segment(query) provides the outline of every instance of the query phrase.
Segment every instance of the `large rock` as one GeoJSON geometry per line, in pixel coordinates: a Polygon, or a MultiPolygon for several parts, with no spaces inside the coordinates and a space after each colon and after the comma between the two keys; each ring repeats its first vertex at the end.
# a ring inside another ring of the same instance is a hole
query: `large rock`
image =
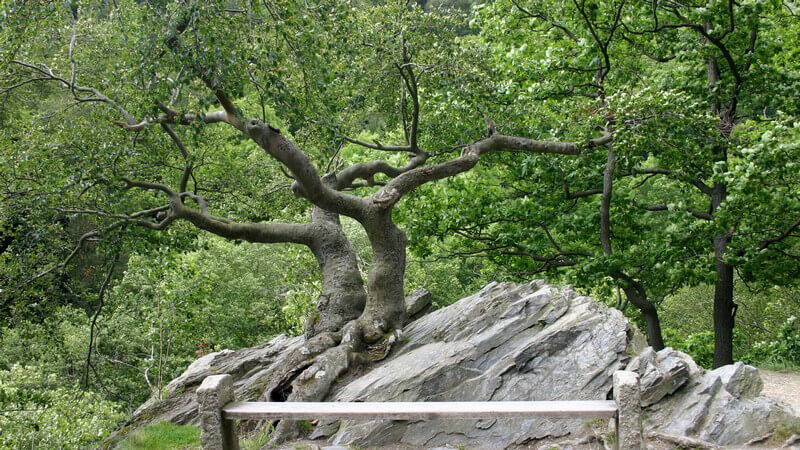
{"type": "Polygon", "coordinates": [[[431,292],[425,289],[418,289],[405,298],[405,309],[408,317],[413,317],[429,308],[432,303],[433,299],[431,292]]]}
{"type": "Polygon", "coordinates": [[[656,352],[649,346],[629,363],[626,370],[637,372],[640,376],[639,382],[641,393],[641,406],[649,406],[659,401],[666,396],[673,393],[685,384],[689,379],[690,375],[695,375],[703,372],[688,355],[678,352],[656,352]]]}
{"type": "MultiPolygon", "coordinates": [[[[797,419],[774,400],[758,396],[762,385],[755,368],[739,364],[706,373],[686,355],[668,348],[658,353],[646,348],[644,338],[619,312],[567,288],[557,288],[538,281],[527,284],[494,283],[450,306],[422,316],[405,327],[402,338],[385,360],[338,380],[327,399],[331,401],[475,401],[520,400],[590,400],[610,398],[613,371],[626,367],[639,373],[645,430],[692,437],[722,445],[737,445],[764,434],[778,424],[797,419]]],[[[397,443],[428,448],[463,445],[469,448],[504,448],[586,432],[587,422],[578,419],[485,420],[443,419],[426,421],[348,421],[321,423],[312,434],[340,444],[353,444],[366,447],[397,443]]],[[[269,382],[284,368],[288,355],[303,346],[303,339],[280,336],[264,346],[210,354],[194,362],[184,373],[169,384],[162,399],[151,399],[136,411],[126,429],[164,420],[185,424],[198,423],[195,391],[206,376],[227,373],[233,376],[237,400],[261,400],[269,382]]]]}
{"type": "MultiPolygon", "coordinates": [[[[393,353],[388,360],[368,373],[337,388],[329,398],[334,401],[592,400],[606,399],[611,391],[613,372],[625,366],[629,359],[645,345],[642,336],[630,326],[621,313],[573,292],[570,288],[561,289],[538,282],[528,284],[492,283],[476,294],[425,316],[406,327],[403,334],[408,342],[393,353]]],[[[389,421],[381,420],[362,422],[343,421],[331,439],[334,443],[370,446],[398,443],[430,447],[460,445],[481,448],[501,448],[549,437],[563,436],[582,431],[586,421],[579,419],[483,420],[437,419],[426,421],[389,421]]]]}
{"type": "Polygon", "coordinates": [[[638,371],[642,380],[646,378],[652,382],[639,384],[642,391],[642,403],[649,406],[643,410],[645,430],[693,438],[719,445],[733,445],[742,444],[770,432],[782,424],[789,425],[800,421],[788,407],[771,398],[759,396],[763,385],[756,368],[738,362],[709,372],[700,368],[685,354],[668,348],[656,353],[646,350],[629,364],[628,369],[638,371]],[[645,395],[659,400],[644,402],[645,395]],[[691,374],[687,379],[685,373],[691,374]]]}

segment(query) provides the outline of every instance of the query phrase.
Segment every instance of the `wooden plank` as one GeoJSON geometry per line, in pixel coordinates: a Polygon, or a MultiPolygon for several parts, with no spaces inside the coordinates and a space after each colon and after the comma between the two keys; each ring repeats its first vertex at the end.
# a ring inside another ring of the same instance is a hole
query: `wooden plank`
{"type": "Polygon", "coordinates": [[[614,401],[529,401],[467,402],[234,402],[223,407],[224,419],[384,419],[401,420],[447,418],[471,418],[475,419],[498,418],[565,417],[577,417],[586,418],[615,416],[617,409],[614,401]]]}

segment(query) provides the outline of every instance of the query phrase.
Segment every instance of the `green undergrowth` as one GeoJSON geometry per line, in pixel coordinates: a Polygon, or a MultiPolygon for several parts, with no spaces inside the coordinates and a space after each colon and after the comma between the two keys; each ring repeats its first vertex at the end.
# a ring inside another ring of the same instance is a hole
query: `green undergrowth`
{"type": "MultiPolygon", "coordinates": [[[[200,450],[201,446],[200,437],[200,428],[196,426],[182,425],[177,425],[165,422],[149,425],[133,433],[120,443],[114,450],[200,450]]],[[[240,435],[240,445],[243,450],[258,450],[264,447],[270,439],[273,428],[269,426],[250,434],[240,435]]]]}
{"type": "Polygon", "coordinates": [[[117,446],[115,450],[189,450],[200,449],[200,427],[184,425],[176,425],[169,423],[163,422],[158,424],[148,426],[141,429],[130,435],[117,446]]]}
{"type": "Polygon", "coordinates": [[[257,430],[256,430],[244,436],[240,435],[241,450],[259,450],[268,444],[274,429],[271,425],[257,430]]]}

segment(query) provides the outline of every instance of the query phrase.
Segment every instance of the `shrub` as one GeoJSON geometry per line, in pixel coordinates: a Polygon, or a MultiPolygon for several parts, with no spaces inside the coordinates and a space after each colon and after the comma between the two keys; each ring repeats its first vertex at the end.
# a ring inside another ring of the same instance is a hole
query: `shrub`
{"type": "Polygon", "coordinates": [[[61,385],[55,374],[43,375],[35,367],[14,365],[11,370],[0,370],[0,448],[82,448],[96,446],[103,437],[115,428],[124,417],[117,404],[103,399],[101,395],[93,392],[83,391],[75,387],[61,385]]]}
{"type": "Polygon", "coordinates": [[[756,342],[754,346],[753,353],[757,354],[765,363],[772,365],[794,367],[800,366],[800,328],[798,324],[796,316],[790,316],[780,327],[775,339],[756,342]]]}

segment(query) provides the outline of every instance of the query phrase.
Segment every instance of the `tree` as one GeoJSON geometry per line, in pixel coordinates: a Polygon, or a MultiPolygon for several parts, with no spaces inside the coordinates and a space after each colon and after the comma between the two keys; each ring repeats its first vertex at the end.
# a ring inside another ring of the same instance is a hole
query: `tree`
{"type": "MultiPolygon", "coordinates": [[[[94,148],[76,166],[89,164],[91,173],[84,181],[95,189],[89,199],[74,198],[79,205],[60,208],[63,215],[94,217],[100,227],[81,236],[72,256],[85,243],[126,227],[165,232],[181,221],[223,237],[261,243],[287,242],[307,246],[317,258],[324,284],[314,312],[306,323],[306,345],[292,357],[292,364],[267,388],[266,397],[310,401],[323,399],[333,381],[351,366],[365,346],[381,342],[389,349],[404,321],[405,234],[391,216],[398,202],[421,185],[469,171],[485,156],[500,151],[570,155],[610,143],[610,134],[578,141],[546,141],[498,133],[489,119],[485,136],[469,144],[453,146],[435,156],[423,149],[425,144],[436,144],[435,126],[422,133],[424,93],[435,91],[435,84],[458,78],[446,53],[455,49],[457,21],[403,4],[354,10],[342,4],[299,5],[292,2],[231,9],[223,2],[195,2],[157,6],[127,2],[111,5],[101,1],[81,4],[77,11],[57,11],[61,22],[46,25],[66,49],[21,44],[4,77],[6,96],[22,92],[34,83],[50,83],[64,88],[66,108],[80,108],[68,121],[48,121],[37,131],[56,136],[56,143],[78,139],[81,147],[94,148]],[[224,141],[237,142],[236,146],[255,145],[283,166],[292,180],[292,192],[312,205],[310,222],[290,223],[239,220],[210,212],[213,204],[204,192],[222,191],[203,187],[201,168],[220,155],[202,156],[224,141]],[[317,140],[319,147],[344,141],[367,150],[366,160],[345,166],[339,154],[329,158],[325,175],[320,175],[321,158],[314,159],[313,143],[306,152],[275,124],[246,117],[247,91],[258,96],[263,120],[272,106],[287,120],[290,133],[317,140]],[[346,136],[342,131],[353,130],[352,116],[373,110],[358,91],[381,93],[376,110],[380,119],[389,121],[387,110],[399,111],[392,127],[402,133],[402,145],[387,145],[346,136]],[[341,227],[340,215],[352,217],[365,229],[373,254],[365,289],[352,249],[341,227]],[[128,49],[135,58],[109,61],[86,72],[80,62],[116,47],[128,49]],[[160,166],[172,168],[179,162],[176,184],[162,181],[167,176],[160,166]],[[354,37],[367,51],[353,58],[348,41],[354,37]],[[126,133],[112,135],[105,125],[110,122],[126,133]],[[167,203],[157,204],[150,192],[158,193],[167,203]],[[304,128],[311,116],[320,124],[304,128]],[[410,159],[398,165],[397,153],[410,159]],[[248,46],[229,45],[244,38],[248,46]],[[163,31],[154,41],[152,28],[163,31]],[[364,73],[376,77],[363,83],[364,73]],[[194,139],[196,147],[187,144],[187,138],[194,139]],[[372,158],[389,153],[390,159],[372,158]],[[348,93],[345,102],[335,97],[348,93]],[[106,49],[96,42],[104,38],[106,49]]],[[[296,431],[292,424],[282,423],[274,439],[285,439],[296,431]]],[[[71,255],[51,267],[65,268],[71,255]]],[[[436,114],[436,100],[425,103],[436,114]]]]}
{"type": "MultiPolygon", "coordinates": [[[[741,159],[748,159],[747,148],[752,141],[737,138],[737,130],[747,127],[758,127],[758,121],[766,122],[777,114],[769,112],[786,108],[796,111],[797,106],[791,99],[788,103],[779,97],[764,96],[764,85],[771,85],[775,95],[797,89],[797,66],[791,72],[776,72],[768,62],[785,29],[795,17],[791,7],[775,3],[736,4],[732,2],[711,2],[699,9],[689,5],[660,5],[652,10],[648,22],[628,29],[626,39],[633,45],[642,45],[643,52],[650,53],[641,42],[656,33],[680,43],[670,48],[680,63],[684,58],[690,67],[704,67],[706,79],[685,80],[688,90],[693,90],[707,103],[718,132],[705,134],[706,140],[700,159],[700,178],[691,178],[685,170],[677,177],[691,182],[705,197],[708,211],[696,218],[714,221],[714,227],[708,231],[713,250],[715,275],[714,314],[715,347],[714,368],[733,362],[733,329],[737,305],[733,301],[734,271],[743,261],[737,261],[730,252],[743,233],[756,237],[755,249],[765,250],[771,243],[778,243],[790,237],[799,225],[796,198],[782,202],[788,214],[783,217],[748,217],[743,210],[736,211],[736,202],[732,192],[736,185],[747,184],[749,176],[738,177],[742,174],[735,169],[741,159]],[[686,31],[696,42],[692,45],[678,40],[686,31]]],[[[780,177],[777,190],[769,185],[751,185],[752,191],[742,193],[751,207],[756,207],[765,198],[776,194],[779,198],[793,189],[795,181],[784,179],[767,164],[761,164],[759,169],[763,178],[780,177]]],[[[688,169],[698,162],[682,160],[685,155],[661,152],[660,159],[667,164],[673,161],[688,169]]],[[[673,177],[679,172],[669,166],[663,174],[673,177]]],[[[773,125],[765,122],[761,128],[762,134],[773,125]]],[[[783,260],[786,255],[777,252],[772,256],[783,260]]],[[[790,257],[787,262],[796,269],[797,263],[790,257]]]]}
{"type": "Polygon", "coordinates": [[[489,252],[503,265],[524,273],[557,270],[578,284],[598,286],[606,277],[622,287],[643,314],[653,346],[659,346],[658,315],[648,291],[657,299],[682,286],[707,281],[715,283],[715,366],[732,363],[732,332],[736,307],[733,301],[733,272],[736,267],[759,278],[744,267],[763,267],[773,282],[791,282],[799,264],[791,251],[798,226],[796,179],[776,167],[793,166],[798,157],[788,133],[780,151],[755,143],[787,120],[780,111],[798,111],[792,92],[797,89],[798,67],[784,64],[787,55],[776,48],[797,26],[792,6],[762,3],[743,5],[726,2],[708,2],[703,5],[673,4],[646,5],[623,2],[523,2],[511,0],[480,9],[477,19],[501,81],[493,87],[512,101],[496,104],[492,114],[504,123],[540,122],[529,125],[545,136],[582,126],[576,122],[600,115],[614,138],[604,159],[597,151],[578,160],[543,161],[532,157],[508,162],[509,170],[492,172],[495,181],[481,199],[466,199],[454,190],[438,190],[443,194],[474,204],[447,218],[428,218],[439,234],[458,232],[473,241],[464,243],[469,254],[489,252]],[[486,202],[505,205],[488,209],[474,206],[486,202]],[[770,241],[782,247],[767,251],[770,241]],[[533,198],[539,210],[530,210],[533,198]]]}

